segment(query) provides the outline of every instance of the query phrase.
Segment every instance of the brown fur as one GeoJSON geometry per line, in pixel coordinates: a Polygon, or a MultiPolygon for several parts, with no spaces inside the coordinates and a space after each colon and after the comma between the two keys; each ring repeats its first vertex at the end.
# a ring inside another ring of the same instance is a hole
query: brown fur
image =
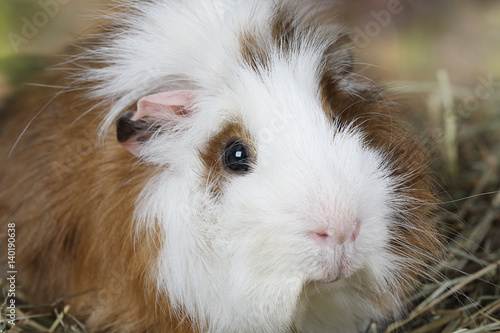
{"type": "Polygon", "coordinates": [[[245,64],[251,67],[254,71],[259,72],[260,70],[268,67],[268,62],[269,60],[265,49],[260,45],[256,38],[254,33],[246,32],[240,37],[241,52],[242,58],[245,64]]]}
{"type": "Polygon", "coordinates": [[[263,36],[259,36],[257,32],[251,29],[244,32],[240,38],[241,55],[244,63],[251,67],[254,71],[258,72],[269,68],[269,55],[274,51],[278,51],[287,54],[291,50],[293,45],[304,31],[305,32],[310,28],[299,29],[293,18],[291,9],[287,8],[276,8],[276,13],[270,23],[270,37],[271,43],[266,43],[266,38],[263,36]]]}
{"type": "Polygon", "coordinates": [[[332,69],[334,65],[336,70],[339,74],[345,74],[353,71],[353,55],[351,51],[351,39],[347,33],[339,32],[339,28],[332,24],[327,24],[331,29],[323,29],[326,20],[322,21],[309,20],[305,23],[297,19],[293,8],[287,7],[278,7],[270,23],[270,36],[259,35],[255,30],[249,29],[241,34],[240,41],[240,46],[243,63],[251,67],[254,71],[259,72],[269,68],[269,55],[275,52],[281,53],[285,57],[296,49],[300,48],[301,44],[311,36],[313,32],[317,34],[316,38],[323,38],[325,43],[329,45],[326,49],[324,55],[324,65],[332,69]]]}
{"type": "Polygon", "coordinates": [[[300,35],[300,29],[297,25],[291,8],[285,8],[277,8],[276,13],[271,24],[271,34],[274,41],[279,49],[285,52],[289,52],[294,42],[300,35]]]}
{"type": "Polygon", "coordinates": [[[264,36],[258,36],[257,32],[250,29],[244,32],[240,38],[241,54],[244,62],[256,72],[268,68],[269,64],[269,54],[271,54],[273,48],[285,54],[291,50],[293,44],[300,35],[298,27],[292,15],[292,9],[279,7],[276,12],[270,23],[270,36],[271,43],[266,43],[264,36]]]}
{"type": "MultiPolygon", "coordinates": [[[[3,162],[0,172],[0,224],[4,231],[7,223],[16,222],[16,243],[17,285],[28,295],[30,302],[47,303],[59,298],[91,289],[88,293],[68,301],[72,306],[71,313],[85,319],[89,332],[193,332],[189,321],[184,322],[170,311],[167,300],[158,297],[153,290],[149,273],[155,258],[151,248],[158,239],[152,239],[150,235],[142,235],[134,248],[133,222],[132,217],[134,202],[143,186],[156,170],[143,166],[117,142],[114,133],[110,133],[102,147],[96,141],[97,113],[105,110],[96,110],[77,120],[91,105],[79,102],[79,92],[64,93],[53,101],[34,119],[35,114],[48,102],[54,91],[31,88],[8,107],[16,111],[16,118],[8,121],[1,130],[0,155],[3,162]],[[30,119],[32,122],[8,158],[9,151],[30,119]]],[[[65,84],[56,78],[51,80],[54,85],[65,84]]]]}

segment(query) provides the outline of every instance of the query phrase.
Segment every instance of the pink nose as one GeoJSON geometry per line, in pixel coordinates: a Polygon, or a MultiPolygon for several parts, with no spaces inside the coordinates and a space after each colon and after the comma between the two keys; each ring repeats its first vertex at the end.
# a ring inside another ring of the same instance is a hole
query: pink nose
{"type": "Polygon", "coordinates": [[[361,224],[359,220],[353,229],[349,229],[348,231],[316,232],[312,232],[313,239],[318,243],[323,246],[331,247],[332,248],[343,244],[347,242],[355,242],[359,235],[361,224]]]}

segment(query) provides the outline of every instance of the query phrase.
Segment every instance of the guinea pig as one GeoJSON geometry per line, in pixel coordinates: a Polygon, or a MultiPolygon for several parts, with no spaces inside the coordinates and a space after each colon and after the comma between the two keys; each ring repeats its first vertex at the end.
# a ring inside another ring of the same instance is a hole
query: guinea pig
{"type": "Polygon", "coordinates": [[[429,156],[417,136],[396,118],[398,107],[377,86],[355,73],[351,39],[343,27],[306,1],[264,0],[153,0],[123,2],[109,25],[75,50],[70,66],[44,77],[46,87],[32,87],[11,100],[2,112],[8,115],[1,128],[0,219],[2,227],[15,225],[17,283],[32,302],[46,302],[87,291],[67,300],[73,313],[93,332],[362,332],[372,323],[396,318],[405,308],[405,297],[417,287],[442,246],[432,208],[437,201],[429,169],[429,156]]]}

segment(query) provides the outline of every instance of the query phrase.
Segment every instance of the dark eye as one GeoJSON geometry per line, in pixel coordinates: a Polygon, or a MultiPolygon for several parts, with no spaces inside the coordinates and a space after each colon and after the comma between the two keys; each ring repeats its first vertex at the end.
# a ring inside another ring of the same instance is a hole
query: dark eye
{"type": "Polygon", "coordinates": [[[244,143],[237,141],[229,144],[225,150],[223,158],[225,169],[230,172],[244,173],[250,170],[250,159],[248,153],[248,149],[244,143]]]}

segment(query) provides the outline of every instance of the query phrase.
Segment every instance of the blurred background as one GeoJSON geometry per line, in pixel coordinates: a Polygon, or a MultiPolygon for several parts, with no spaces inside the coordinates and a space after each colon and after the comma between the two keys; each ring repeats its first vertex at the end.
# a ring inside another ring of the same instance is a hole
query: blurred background
{"type": "MultiPolygon", "coordinates": [[[[358,52],[359,58],[380,68],[374,72],[379,80],[401,80],[424,81],[434,80],[437,69],[444,68],[449,72],[452,84],[476,84],[479,75],[493,75],[498,77],[500,68],[500,1],[494,0],[457,1],[453,0],[345,0],[345,19],[358,36],[365,35],[357,39],[358,52]]],[[[104,9],[102,4],[110,1],[102,0],[1,0],[0,5],[0,57],[2,61],[2,70],[9,72],[13,68],[5,64],[10,59],[28,54],[49,54],[59,52],[77,36],[85,32],[87,27],[92,24],[91,18],[97,15],[95,10],[104,9]]]]}
{"type": "MultiPolygon", "coordinates": [[[[342,20],[348,23],[353,35],[358,63],[357,70],[362,74],[387,87],[389,93],[402,103],[403,117],[415,127],[419,136],[430,145],[439,194],[444,202],[437,218],[443,222],[443,232],[449,241],[448,249],[451,256],[442,263],[446,270],[444,281],[466,278],[489,267],[500,260],[500,104],[500,0],[345,0],[345,9],[342,20]]],[[[43,71],[48,56],[64,53],[64,48],[76,37],[86,34],[104,0],[0,0],[0,104],[13,88],[24,85],[34,74],[43,71]]],[[[483,325],[494,328],[479,330],[485,332],[500,330],[500,273],[494,267],[461,287],[463,295],[443,299],[429,307],[429,297],[439,298],[446,289],[436,294],[440,285],[429,282],[426,295],[416,295],[412,302],[430,312],[412,317],[415,332],[452,332],[456,329],[477,327],[483,325]]]]}
{"type": "MultiPolygon", "coordinates": [[[[480,83],[479,77],[498,77],[500,73],[500,2],[496,0],[459,1],[455,0],[345,0],[345,20],[355,33],[359,60],[374,65],[367,73],[378,81],[402,80],[406,81],[427,82],[436,80],[436,72],[440,69],[445,69],[448,73],[452,84],[463,85],[476,85],[480,83]]],[[[96,10],[103,9],[102,3],[109,2],[100,0],[1,0],[0,5],[0,69],[9,80],[16,80],[15,76],[35,65],[29,61],[23,63],[22,58],[31,55],[47,55],[59,52],[77,36],[83,34],[92,23],[91,18],[96,16],[96,10]]]]}

